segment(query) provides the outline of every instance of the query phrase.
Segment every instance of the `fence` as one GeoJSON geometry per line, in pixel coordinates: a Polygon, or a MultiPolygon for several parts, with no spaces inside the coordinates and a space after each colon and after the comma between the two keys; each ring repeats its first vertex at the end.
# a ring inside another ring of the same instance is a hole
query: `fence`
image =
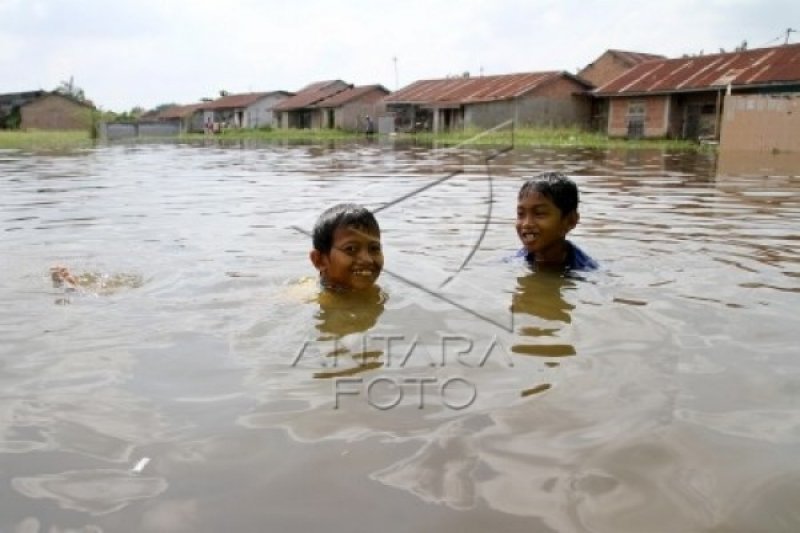
{"type": "Polygon", "coordinates": [[[98,138],[106,140],[113,140],[146,137],[170,137],[180,135],[181,131],[179,122],[100,122],[97,127],[98,138]]]}

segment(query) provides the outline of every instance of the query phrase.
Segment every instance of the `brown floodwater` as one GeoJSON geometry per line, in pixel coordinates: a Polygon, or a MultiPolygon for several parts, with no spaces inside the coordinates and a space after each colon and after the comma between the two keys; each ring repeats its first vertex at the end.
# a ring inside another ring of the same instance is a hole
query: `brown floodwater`
{"type": "Polygon", "coordinates": [[[111,145],[61,154],[0,151],[0,262],[0,532],[428,531],[459,532],[795,532],[800,530],[800,323],[800,167],[785,157],[740,155],[719,161],[714,154],[518,147],[487,162],[492,148],[443,149],[387,143],[323,145],[241,143],[111,145]],[[507,258],[516,251],[515,194],[523,179],[550,169],[570,174],[581,187],[581,221],[571,238],[602,264],[599,271],[569,278],[535,272],[507,258]],[[307,233],[321,209],[341,201],[358,201],[376,210],[386,255],[381,295],[318,300],[307,233]],[[65,264],[83,283],[76,290],[52,285],[49,268],[65,264]]]}

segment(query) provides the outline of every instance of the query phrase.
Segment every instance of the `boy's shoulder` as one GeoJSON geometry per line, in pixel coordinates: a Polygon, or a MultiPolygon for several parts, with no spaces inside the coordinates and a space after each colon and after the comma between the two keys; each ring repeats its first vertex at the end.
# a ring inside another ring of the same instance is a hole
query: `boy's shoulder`
{"type": "Polygon", "coordinates": [[[591,257],[579,247],[567,239],[570,250],[568,258],[568,268],[571,270],[595,270],[599,268],[599,264],[591,257]]]}
{"type": "MultiPolygon", "coordinates": [[[[568,247],[568,253],[565,266],[567,270],[587,271],[599,269],[599,263],[585,252],[585,251],[569,240],[565,240],[568,247]]],[[[528,251],[524,246],[514,254],[513,259],[520,259],[531,263],[535,260],[534,255],[528,251]]]]}

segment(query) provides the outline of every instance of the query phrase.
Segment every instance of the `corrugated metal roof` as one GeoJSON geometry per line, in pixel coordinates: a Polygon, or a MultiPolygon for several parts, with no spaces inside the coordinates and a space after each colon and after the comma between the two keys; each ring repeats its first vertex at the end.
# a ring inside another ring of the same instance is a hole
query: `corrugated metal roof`
{"type": "Polygon", "coordinates": [[[276,111],[288,111],[303,108],[310,107],[319,102],[342,91],[353,87],[340,80],[330,80],[311,83],[300,90],[293,96],[281,102],[273,108],[276,111]]]}
{"type": "Polygon", "coordinates": [[[667,59],[665,56],[661,55],[628,51],[609,49],[607,53],[613,54],[629,66],[633,66],[646,61],[661,59],[667,59]]]}
{"type": "Polygon", "coordinates": [[[381,91],[385,96],[391,92],[381,85],[377,84],[377,85],[356,86],[341,92],[323,100],[314,106],[312,107],[325,108],[331,108],[340,106],[357,99],[364,95],[376,90],[381,91]]]}
{"type": "Polygon", "coordinates": [[[458,103],[462,104],[494,101],[511,99],[523,95],[540,87],[560,77],[567,77],[589,88],[592,87],[589,83],[565,72],[550,71],[546,72],[524,73],[466,78],[453,78],[417,81],[384,98],[385,103],[410,103],[417,104],[458,103]]]}
{"type": "Polygon", "coordinates": [[[246,108],[259,100],[269,95],[281,93],[284,94],[291,94],[284,91],[274,91],[270,92],[261,92],[234,94],[224,96],[213,101],[201,105],[202,109],[210,110],[217,109],[246,108]]]}
{"type": "Polygon", "coordinates": [[[603,96],[691,91],[724,87],[730,84],[734,86],[763,85],[800,82],[800,44],[683,58],[648,61],[635,66],[618,77],[595,90],[595,94],[603,96]]]}
{"type": "Polygon", "coordinates": [[[182,118],[192,115],[194,112],[203,108],[205,102],[201,102],[201,103],[186,105],[173,106],[163,110],[158,113],[156,118],[163,120],[182,118]]]}

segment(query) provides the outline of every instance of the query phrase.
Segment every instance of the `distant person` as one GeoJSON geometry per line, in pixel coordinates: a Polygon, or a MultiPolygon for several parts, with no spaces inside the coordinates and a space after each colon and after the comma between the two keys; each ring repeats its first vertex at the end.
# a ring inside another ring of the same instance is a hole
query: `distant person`
{"type": "Polygon", "coordinates": [[[577,185],[564,174],[556,172],[547,172],[527,181],[523,184],[518,194],[516,231],[524,247],[517,252],[516,257],[524,258],[535,270],[566,271],[575,270],[594,270],[599,266],[592,258],[565,237],[578,223],[580,218],[578,210],[579,194],[577,185]]]}
{"type": "Polygon", "coordinates": [[[320,215],[314,227],[312,237],[313,248],[309,254],[310,260],[319,273],[319,283],[324,292],[343,293],[380,293],[380,289],[375,284],[382,270],[384,261],[381,244],[380,228],[373,214],[364,207],[350,203],[342,203],[327,209],[320,215]]]}
{"type": "Polygon", "coordinates": [[[373,121],[369,115],[368,114],[365,118],[365,131],[366,135],[373,135],[375,132],[373,121]]]}

